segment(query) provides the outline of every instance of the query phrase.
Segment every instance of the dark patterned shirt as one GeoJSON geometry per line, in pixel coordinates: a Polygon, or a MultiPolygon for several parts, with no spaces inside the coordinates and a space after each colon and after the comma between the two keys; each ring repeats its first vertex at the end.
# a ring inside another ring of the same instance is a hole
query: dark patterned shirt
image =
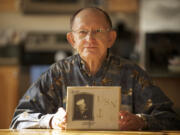
{"type": "Polygon", "coordinates": [[[164,94],[158,87],[154,86],[151,80],[146,73],[139,67],[135,64],[124,59],[109,54],[99,70],[95,75],[91,75],[89,71],[86,69],[85,64],[78,54],[73,56],[66,58],[54,64],[49,68],[47,72],[43,73],[39,79],[30,87],[20,101],[16,109],[10,128],[22,129],[23,128],[50,128],[49,123],[52,117],[57,111],[59,107],[66,108],[66,90],[67,86],[120,86],[122,93],[121,110],[125,110],[131,112],[135,114],[142,114],[143,118],[145,118],[147,123],[147,128],[145,128],[149,130],[174,129],[180,129],[180,124],[176,117],[176,113],[171,109],[172,103],[164,94]]]}

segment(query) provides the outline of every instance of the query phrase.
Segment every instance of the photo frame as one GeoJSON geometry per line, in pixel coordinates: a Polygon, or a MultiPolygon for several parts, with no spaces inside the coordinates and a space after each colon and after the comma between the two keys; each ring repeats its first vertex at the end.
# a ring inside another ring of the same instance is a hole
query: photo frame
{"type": "Polygon", "coordinates": [[[66,103],[67,103],[66,109],[67,115],[67,122],[66,129],[73,130],[102,130],[118,130],[119,126],[118,122],[119,118],[119,114],[121,101],[121,87],[115,86],[79,86],[77,87],[67,87],[67,99],[66,103]]]}

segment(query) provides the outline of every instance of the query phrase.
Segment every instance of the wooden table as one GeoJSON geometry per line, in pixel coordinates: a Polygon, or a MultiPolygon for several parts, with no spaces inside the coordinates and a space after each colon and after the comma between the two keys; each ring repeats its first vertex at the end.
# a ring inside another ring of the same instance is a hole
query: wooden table
{"type": "Polygon", "coordinates": [[[0,135],[180,135],[180,131],[160,131],[156,132],[134,131],[63,131],[59,130],[43,129],[24,129],[19,131],[15,130],[4,129],[0,129],[0,135]]]}

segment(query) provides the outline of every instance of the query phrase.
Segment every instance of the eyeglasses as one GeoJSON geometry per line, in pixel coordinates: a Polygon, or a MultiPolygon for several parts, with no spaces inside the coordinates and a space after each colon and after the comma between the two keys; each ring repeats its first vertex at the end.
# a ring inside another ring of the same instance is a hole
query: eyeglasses
{"type": "Polygon", "coordinates": [[[94,30],[90,30],[92,31],[86,30],[81,30],[71,31],[77,34],[81,39],[84,38],[89,34],[90,34],[90,31],[93,35],[93,36],[97,37],[102,36],[108,32],[112,30],[110,29],[98,29],[94,30]]]}

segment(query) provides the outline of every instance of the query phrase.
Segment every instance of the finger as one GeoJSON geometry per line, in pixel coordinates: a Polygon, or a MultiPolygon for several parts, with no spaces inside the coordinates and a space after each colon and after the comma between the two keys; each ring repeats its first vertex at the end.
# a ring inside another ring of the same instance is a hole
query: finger
{"type": "Polygon", "coordinates": [[[58,109],[58,113],[59,113],[64,116],[66,115],[66,111],[61,107],[58,109]]]}
{"type": "Polygon", "coordinates": [[[65,130],[66,128],[66,126],[62,126],[61,129],[61,130],[65,130]]]}
{"type": "Polygon", "coordinates": [[[58,119],[57,122],[57,126],[62,129],[64,129],[66,125],[66,119],[65,118],[61,120],[58,119]]]}
{"type": "Polygon", "coordinates": [[[53,122],[53,124],[55,127],[59,127],[59,123],[62,123],[62,120],[60,120],[57,118],[55,118],[53,122]]]}
{"type": "Polygon", "coordinates": [[[120,116],[126,117],[128,114],[128,112],[124,111],[120,111],[119,116],[122,117],[120,116]]]}
{"type": "Polygon", "coordinates": [[[66,118],[62,118],[61,120],[61,118],[57,118],[58,123],[66,123],[67,121],[67,119],[66,118]]]}
{"type": "Polygon", "coordinates": [[[58,125],[60,124],[56,122],[55,124],[54,122],[53,129],[60,129],[62,128],[58,125]]]}
{"type": "Polygon", "coordinates": [[[61,123],[60,121],[61,125],[66,125],[66,121],[61,121],[61,123]]]}
{"type": "Polygon", "coordinates": [[[128,121],[132,118],[127,115],[120,115],[119,118],[120,121],[128,121]]]}
{"type": "Polygon", "coordinates": [[[65,127],[65,123],[60,123],[57,125],[61,128],[59,129],[65,129],[66,125],[65,127]]]}
{"type": "Polygon", "coordinates": [[[126,122],[123,121],[119,123],[119,129],[122,130],[126,130],[127,125],[126,122]]]}
{"type": "Polygon", "coordinates": [[[123,120],[119,121],[119,129],[122,130],[139,130],[139,124],[132,119],[128,120],[123,120]],[[136,124],[135,125],[135,123],[136,123],[136,124]]]}

